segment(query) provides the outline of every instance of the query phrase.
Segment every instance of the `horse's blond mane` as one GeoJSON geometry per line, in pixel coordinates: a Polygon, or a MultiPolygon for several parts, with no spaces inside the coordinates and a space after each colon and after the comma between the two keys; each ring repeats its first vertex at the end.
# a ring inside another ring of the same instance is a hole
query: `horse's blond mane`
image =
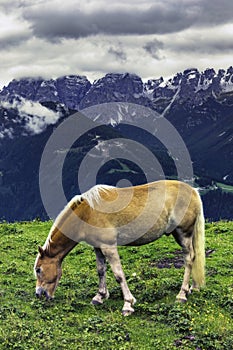
{"type": "Polygon", "coordinates": [[[96,185],[86,192],[80,195],[81,196],[76,196],[73,198],[78,197],[77,199],[80,201],[81,200],[86,200],[91,208],[95,208],[95,204],[99,204],[101,199],[101,192],[106,192],[114,188],[113,186],[105,185],[96,185]]]}
{"type": "Polygon", "coordinates": [[[69,212],[68,209],[78,205],[84,200],[86,200],[88,204],[91,208],[93,208],[100,203],[101,199],[101,192],[106,192],[110,190],[111,189],[115,188],[114,186],[104,185],[96,185],[84,193],[83,194],[74,196],[60,213],[55,220],[50,230],[50,232],[43,246],[43,249],[47,249],[52,241],[52,236],[54,232],[54,230],[61,225],[61,223],[69,212]]]}

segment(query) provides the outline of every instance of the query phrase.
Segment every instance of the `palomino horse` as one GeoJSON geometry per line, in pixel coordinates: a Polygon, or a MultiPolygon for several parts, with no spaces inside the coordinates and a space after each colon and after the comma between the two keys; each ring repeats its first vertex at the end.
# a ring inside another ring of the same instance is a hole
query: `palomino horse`
{"type": "Polygon", "coordinates": [[[205,276],[204,221],[202,203],[198,192],[187,184],[178,181],[168,180],[162,180],[151,183],[134,187],[122,188],[101,185],[95,186],[83,194],[75,196],[66,206],[56,219],[50,231],[44,246],[39,248],[39,253],[36,259],[34,268],[37,281],[35,294],[39,297],[45,295],[47,299],[53,298],[54,293],[62,274],[61,264],[64,258],[79,242],[83,241],[93,246],[95,250],[99,280],[99,290],[92,300],[92,304],[102,304],[109,296],[106,284],[106,258],[109,263],[117,281],[121,286],[124,299],[123,314],[128,315],[134,312],[133,305],[136,300],[129,290],[117,250],[117,245],[131,245],[138,246],[152,242],[164,235],[172,234],[179,245],[183,248],[185,261],[185,268],[182,286],[176,298],[180,301],[187,301],[187,296],[193,289],[198,290],[204,284],[205,276]],[[189,281],[192,272],[192,285],[189,289],[189,281]]]}

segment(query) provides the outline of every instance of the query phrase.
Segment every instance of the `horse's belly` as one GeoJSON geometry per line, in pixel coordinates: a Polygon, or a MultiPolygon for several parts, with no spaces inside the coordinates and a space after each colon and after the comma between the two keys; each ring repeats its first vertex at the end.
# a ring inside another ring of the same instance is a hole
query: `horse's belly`
{"type": "Polygon", "coordinates": [[[132,246],[139,246],[147,244],[152,242],[160,238],[164,233],[164,231],[158,230],[151,230],[149,231],[140,235],[138,233],[137,235],[127,236],[127,238],[124,243],[122,239],[122,243],[124,244],[121,244],[121,240],[119,240],[119,245],[132,246]]]}

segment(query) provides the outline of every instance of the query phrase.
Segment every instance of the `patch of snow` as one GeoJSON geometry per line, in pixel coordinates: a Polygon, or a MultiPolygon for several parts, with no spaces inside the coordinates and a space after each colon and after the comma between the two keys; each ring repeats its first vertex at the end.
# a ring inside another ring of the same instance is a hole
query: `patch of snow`
{"type": "Polygon", "coordinates": [[[217,136],[219,137],[223,136],[226,132],[227,131],[225,131],[221,133],[217,136]]]}
{"type": "Polygon", "coordinates": [[[220,84],[223,92],[229,92],[233,91],[233,82],[232,82],[230,78],[230,80],[226,82],[225,80],[221,79],[221,80],[220,84]]]}
{"type": "Polygon", "coordinates": [[[195,79],[196,78],[196,74],[194,72],[193,74],[189,74],[188,79],[195,79]]]}
{"type": "Polygon", "coordinates": [[[143,92],[142,96],[147,98],[151,100],[153,100],[153,98],[154,90],[150,89],[146,89],[146,87],[143,92]]]}
{"type": "Polygon", "coordinates": [[[110,119],[110,123],[112,126],[116,126],[118,123],[115,119],[111,118],[110,119]]]}
{"type": "Polygon", "coordinates": [[[93,120],[95,123],[101,116],[101,114],[97,114],[95,118],[93,120]]]}
{"type": "Polygon", "coordinates": [[[173,104],[178,96],[181,88],[179,83],[179,86],[170,103],[169,104],[164,110],[161,115],[161,116],[165,116],[165,115],[170,109],[173,104]]]}
{"type": "Polygon", "coordinates": [[[120,111],[118,112],[117,113],[117,123],[120,123],[123,119],[123,117],[121,111],[120,111]]]}
{"type": "Polygon", "coordinates": [[[212,83],[212,79],[204,79],[204,80],[201,84],[200,80],[200,78],[197,86],[195,90],[195,92],[197,92],[201,90],[205,91],[206,90],[209,88],[212,83]]]}
{"type": "Polygon", "coordinates": [[[5,137],[13,138],[13,129],[11,128],[7,129],[5,129],[1,131],[0,132],[0,139],[3,139],[5,137]]]}
{"type": "Polygon", "coordinates": [[[167,87],[167,85],[168,81],[165,81],[165,80],[159,84],[159,87],[163,88],[167,87]]]}

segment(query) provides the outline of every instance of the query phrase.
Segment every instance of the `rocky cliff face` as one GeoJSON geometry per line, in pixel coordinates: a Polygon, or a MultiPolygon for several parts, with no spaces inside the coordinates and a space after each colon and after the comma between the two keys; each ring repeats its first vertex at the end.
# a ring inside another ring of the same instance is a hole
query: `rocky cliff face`
{"type": "Polygon", "coordinates": [[[196,68],[188,69],[182,73],[178,73],[173,77],[166,81],[162,77],[158,79],[152,79],[143,83],[140,77],[134,74],[107,74],[102,78],[95,81],[92,85],[86,77],[73,75],[61,77],[56,79],[45,80],[41,78],[27,78],[18,80],[14,80],[0,92],[0,100],[11,102],[15,99],[21,97],[28,100],[40,102],[54,102],[63,104],[69,108],[76,110],[85,108],[96,104],[117,101],[126,101],[139,104],[148,105],[162,113],[164,110],[172,101],[180,104],[184,103],[194,107],[202,104],[208,100],[208,98],[213,98],[217,101],[224,103],[232,102],[233,97],[233,68],[229,67],[226,71],[222,69],[217,72],[213,69],[207,69],[203,72],[199,72],[196,68]]]}
{"type": "Polygon", "coordinates": [[[1,100],[11,102],[20,97],[31,101],[42,102],[55,102],[63,104],[69,108],[74,110],[78,108],[80,102],[84,97],[90,88],[91,84],[86,77],[80,76],[70,75],[72,76],[66,76],[55,79],[45,80],[41,78],[27,78],[18,80],[14,80],[6,87],[4,87],[0,94],[1,100]]]}
{"type": "Polygon", "coordinates": [[[102,103],[115,102],[129,102],[139,104],[146,105],[150,104],[150,100],[144,94],[144,86],[141,78],[134,74],[108,74],[104,77],[94,82],[92,86],[89,90],[86,95],[82,100],[80,104],[80,109],[86,108],[93,105],[102,103]]]}
{"type": "Polygon", "coordinates": [[[150,95],[155,107],[160,108],[161,104],[168,105],[172,98],[176,97],[176,101],[180,103],[188,103],[192,106],[197,106],[203,104],[208,98],[212,97],[218,100],[222,100],[229,93],[233,94],[233,68],[231,67],[226,70],[221,69],[216,73],[214,69],[207,69],[203,72],[199,72],[196,68],[186,70],[182,73],[178,73],[172,78],[165,82],[162,78],[154,80],[149,80],[145,85],[145,89],[150,95]]]}

